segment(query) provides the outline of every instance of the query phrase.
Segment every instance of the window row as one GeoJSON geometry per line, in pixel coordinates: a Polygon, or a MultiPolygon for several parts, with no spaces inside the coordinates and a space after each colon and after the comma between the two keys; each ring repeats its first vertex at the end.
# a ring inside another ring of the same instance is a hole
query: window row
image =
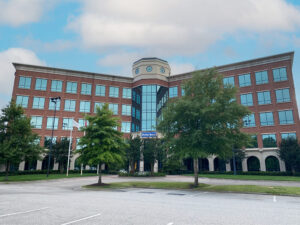
{"type": "MultiPolygon", "coordinates": [[[[274,82],[285,81],[287,80],[287,74],[286,67],[281,67],[283,68],[277,68],[272,70],[273,74],[273,80],[274,82]]],[[[256,85],[265,84],[269,83],[268,72],[269,71],[258,71],[260,72],[255,72],[255,83],[256,85]]],[[[248,74],[243,74],[238,76],[239,87],[242,87],[251,86],[251,77],[250,73],[246,73],[248,74]]],[[[232,77],[227,77],[223,78],[223,84],[226,85],[230,85],[235,86],[234,76],[230,76],[232,77]]]]}
{"type": "MultiPolygon", "coordinates": [[[[59,118],[56,117],[54,120],[54,117],[48,117],[47,120],[46,125],[46,129],[51,129],[58,130],[59,118]]],[[[31,119],[31,124],[33,128],[38,129],[42,129],[43,123],[43,117],[41,116],[32,116],[31,119]]],[[[62,129],[65,130],[72,130],[73,126],[73,118],[63,118],[62,123],[62,129]]],[[[130,130],[131,122],[122,122],[121,125],[121,131],[124,133],[130,133],[130,130]]],[[[84,119],[79,119],[78,122],[81,128],[88,125],[88,121],[84,119]]]]}
{"type": "MultiPolygon", "coordinates": [[[[20,76],[19,82],[19,86],[17,87],[24,89],[30,89],[31,85],[31,77],[28,77],[20,76]]],[[[47,79],[39,78],[37,78],[36,81],[35,86],[35,90],[47,91],[47,79]]],[[[59,80],[52,80],[51,83],[51,92],[62,92],[63,86],[63,81],[59,80]]],[[[70,93],[75,94],[77,93],[77,89],[78,83],[76,82],[67,81],[66,84],[66,93],[70,93]]],[[[83,95],[91,95],[92,93],[92,84],[86,83],[81,83],[81,92],[79,92],[83,95]]],[[[95,88],[95,96],[105,96],[106,88],[106,86],[102,85],[96,85],[95,88]]],[[[119,87],[115,87],[111,86],[109,88],[109,97],[119,97],[119,87]]],[[[123,88],[122,97],[126,99],[131,99],[131,88],[123,88]]]]}
{"type": "MultiPolygon", "coordinates": [[[[289,88],[283,88],[285,89],[281,89],[275,90],[276,100],[277,103],[290,102],[291,100],[290,95],[289,88]]],[[[270,91],[260,91],[262,92],[257,92],[257,99],[258,105],[272,104],[271,98],[270,91]]],[[[252,106],[254,105],[253,100],[253,95],[252,93],[249,93],[245,94],[241,94],[240,96],[241,104],[247,106],[252,106]]]]}
{"type": "MultiPolygon", "coordinates": [[[[278,111],[279,124],[281,125],[294,124],[293,111],[291,110],[284,110],[282,111],[278,111]]],[[[260,114],[259,112],[260,124],[262,126],[273,126],[274,124],[274,119],[273,112],[261,112],[260,114]]],[[[243,118],[244,127],[254,127],[256,126],[256,122],[255,115],[254,113],[243,118]]]]}
{"type": "MultiPolygon", "coordinates": [[[[266,148],[274,147],[278,147],[277,145],[277,141],[276,134],[263,134],[261,135],[263,147],[266,148]]],[[[281,140],[289,138],[293,138],[296,139],[297,137],[295,132],[285,132],[287,133],[282,133],[280,134],[281,138],[281,140]]],[[[257,137],[255,134],[253,137],[252,135],[252,144],[251,142],[249,146],[246,147],[251,148],[258,148],[257,137]]]]}

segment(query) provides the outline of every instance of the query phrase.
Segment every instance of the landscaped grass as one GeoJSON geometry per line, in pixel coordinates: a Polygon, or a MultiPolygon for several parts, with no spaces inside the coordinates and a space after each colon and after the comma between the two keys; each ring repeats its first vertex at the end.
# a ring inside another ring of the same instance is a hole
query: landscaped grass
{"type": "Polygon", "coordinates": [[[96,176],[96,174],[87,173],[82,175],[78,174],[69,174],[68,178],[66,175],[67,174],[50,174],[48,178],[47,179],[46,174],[38,174],[22,175],[18,175],[8,176],[8,181],[5,180],[5,176],[0,176],[0,182],[11,182],[26,181],[45,180],[55,179],[70,178],[86,176],[96,176]]]}
{"type": "MultiPolygon", "coordinates": [[[[241,175],[223,174],[199,174],[199,177],[222,179],[228,179],[247,180],[262,180],[281,181],[300,181],[300,177],[298,176],[277,176],[259,175],[241,175]]],[[[193,174],[187,174],[187,176],[193,176],[193,174]]]]}
{"type": "Polygon", "coordinates": [[[160,189],[183,190],[203,191],[222,192],[227,192],[248,193],[256,193],[278,195],[293,195],[300,196],[300,188],[298,187],[269,186],[245,185],[217,185],[199,184],[199,186],[195,188],[192,183],[184,182],[119,182],[117,183],[113,183],[101,186],[93,185],[84,186],[85,188],[89,188],[102,190],[107,189],[132,188],[141,188],[160,189]]]}

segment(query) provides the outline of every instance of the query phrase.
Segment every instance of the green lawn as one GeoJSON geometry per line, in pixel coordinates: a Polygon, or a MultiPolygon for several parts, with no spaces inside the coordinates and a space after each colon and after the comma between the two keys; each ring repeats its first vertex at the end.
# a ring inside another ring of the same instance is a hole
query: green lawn
{"type": "Polygon", "coordinates": [[[86,176],[96,176],[96,174],[87,173],[82,175],[78,174],[69,174],[68,178],[66,175],[67,174],[50,174],[48,178],[47,179],[46,174],[40,174],[22,175],[17,175],[9,176],[7,181],[3,180],[6,178],[4,176],[0,176],[0,182],[9,182],[26,181],[44,180],[55,179],[70,178],[86,176]]]}
{"type": "Polygon", "coordinates": [[[86,188],[96,189],[103,190],[107,189],[130,188],[145,188],[160,189],[183,190],[203,191],[222,192],[250,193],[256,193],[278,195],[293,195],[300,196],[300,188],[298,187],[269,186],[245,185],[217,185],[199,184],[199,187],[195,188],[192,183],[186,182],[120,182],[108,184],[104,186],[99,186],[93,185],[83,186],[86,188]]]}
{"type": "MultiPolygon", "coordinates": [[[[300,181],[300,177],[298,176],[277,176],[259,175],[240,175],[222,174],[199,174],[199,177],[211,178],[222,179],[228,179],[247,180],[263,180],[280,181],[300,181]]],[[[193,174],[187,174],[187,176],[193,176],[193,174]]]]}

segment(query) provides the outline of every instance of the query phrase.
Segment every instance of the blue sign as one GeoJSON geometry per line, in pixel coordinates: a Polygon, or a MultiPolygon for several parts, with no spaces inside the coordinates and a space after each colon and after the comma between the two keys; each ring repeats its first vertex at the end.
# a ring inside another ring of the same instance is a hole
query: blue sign
{"type": "Polygon", "coordinates": [[[157,135],[157,133],[155,132],[142,132],[141,137],[144,138],[156,137],[157,135]]]}

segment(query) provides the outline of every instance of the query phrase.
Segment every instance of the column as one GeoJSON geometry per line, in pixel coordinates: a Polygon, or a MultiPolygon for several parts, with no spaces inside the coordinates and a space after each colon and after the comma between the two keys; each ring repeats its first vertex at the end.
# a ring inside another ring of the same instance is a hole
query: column
{"type": "Polygon", "coordinates": [[[283,160],[279,159],[280,172],[286,172],[286,168],[285,163],[283,160]]]}
{"type": "Polygon", "coordinates": [[[36,171],[37,170],[41,170],[42,168],[42,161],[38,160],[37,163],[36,171]]]}
{"type": "MultiPolygon", "coordinates": [[[[226,163],[226,172],[230,172],[231,171],[231,167],[230,163],[226,163]]],[[[232,168],[232,170],[233,170],[233,169],[232,168]]]]}
{"type": "Polygon", "coordinates": [[[260,171],[266,171],[265,159],[262,155],[260,158],[259,156],[260,164],[260,171]]]}
{"type": "Polygon", "coordinates": [[[24,171],[25,165],[25,161],[22,161],[19,165],[19,171],[24,171]]]}
{"type": "Polygon", "coordinates": [[[154,167],[154,173],[157,173],[158,171],[158,162],[159,161],[155,160],[154,167]]]}
{"type": "Polygon", "coordinates": [[[209,171],[214,171],[214,158],[213,157],[209,157],[208,159],[209,165],[209,171]]]}
{"type": "MultiPolygon", "coordinates": [[[[58,170],[59,164],[58,163],[54,163],[53,170],[58,170]]],[[[51,168],[50,167],[50,169],[51,169],[51,168]]]]}
{"type": "Polygon", "coordinates": [[[105,164],[102,164],[101,167],[101,171],[104,170],[105,170],[105,164]]]}
{"type": "Polygon", "coordinates": [[[140,160],[139,172],[144,172],[144,161],[142,160],[140,160]]]}
{"type": "Polygon", "coordinates": [[[242,164],[242,168],[243,172],[247,172],[248,171],[247,164],[247,158],[245,158],[244,160],[243,158],[242,164]]]}

